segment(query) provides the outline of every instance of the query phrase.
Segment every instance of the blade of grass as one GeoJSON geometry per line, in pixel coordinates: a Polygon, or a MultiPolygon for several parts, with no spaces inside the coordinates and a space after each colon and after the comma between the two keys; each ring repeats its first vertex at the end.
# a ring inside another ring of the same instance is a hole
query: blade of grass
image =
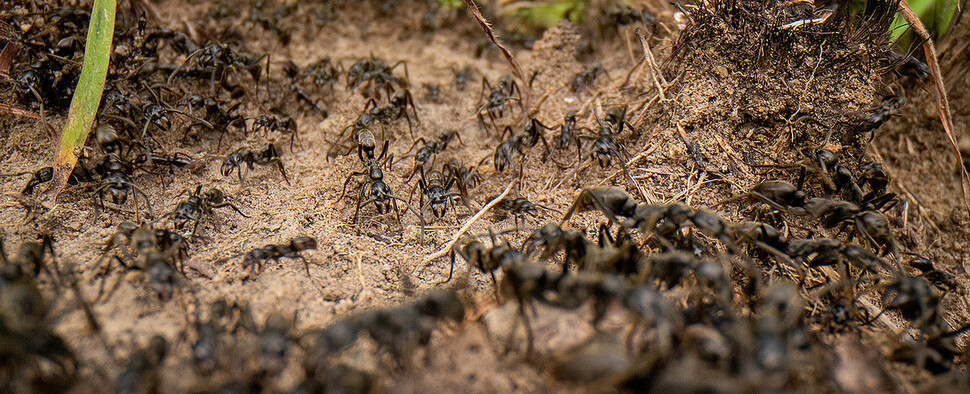
{"type": "Polygon", "coordinates": [[[40,197],[42,204],[49,209],[53,207],[57,196],[63,189],[78,159],[77,153],[84,145],[95,118],[100,102],[106,78],[109,62],[115,22],[116,0],[95,0],[92,11],[87,34],[82,70],[72,100],[67,121],[67,125],[63,131],[57,155],[53,180],[40,197]]]}

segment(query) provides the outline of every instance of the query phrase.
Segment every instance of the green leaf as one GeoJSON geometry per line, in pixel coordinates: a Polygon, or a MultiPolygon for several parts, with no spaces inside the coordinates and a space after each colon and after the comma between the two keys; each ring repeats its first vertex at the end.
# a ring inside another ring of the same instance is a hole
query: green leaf
{"type": "Polygon", "coordinates": [[[937,3],[937,8],[935,24],[938,33],[937,40],[941,40],[946,33],[958,7],[958,0],[939,0],[937,3]]]}
{"type": "Polygon", "coordinates": [[[57,196],[66,184],[69,176],[77,162],[77,153],[84,145],[97,113],[105,83],[108,69],[115,22],[116,0],[95,0],[88,28],[82,70],[72,100],[67,121],[67,125],[63,131],[57,157],[53,181],[41,197],[43,204],[50,209],[53,205],[57,196]]]}

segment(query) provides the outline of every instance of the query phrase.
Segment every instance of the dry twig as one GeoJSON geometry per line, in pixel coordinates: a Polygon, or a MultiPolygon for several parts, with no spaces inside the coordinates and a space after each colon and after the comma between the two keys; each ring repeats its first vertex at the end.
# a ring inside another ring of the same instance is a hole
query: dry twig
{"type": "MultiPolygon", "coordinates": [[[[426,256],[422,259],[420,266],[423,266],[434,260],[445,256],[476,221],[498,203],[507,196],[516,182],[513,179],[501,194],[493,199],[489,202],[463,225],[454,235],[450,241],[443,247],[434,253],[426,256]]],[[[417,266],[411,269],[411,273],[412,273],[417,266]]]]}

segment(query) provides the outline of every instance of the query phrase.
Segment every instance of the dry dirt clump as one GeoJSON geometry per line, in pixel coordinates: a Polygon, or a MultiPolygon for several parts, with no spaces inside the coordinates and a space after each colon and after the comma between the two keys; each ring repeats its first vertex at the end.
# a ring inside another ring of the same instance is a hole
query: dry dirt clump
{"type": "Polygon", "coordinates": [[[888,47],[887,25],[892,19],[890,3],[870,2],[876,6],[851,19],[843,10],[815,10],[810,2],[727,1],[688,8],[686,27],[665,63],[664,74],[669,84],[658,106],[661,141],[682,148],[686,143],[687,158],[698,166],[744,188],[757,181],[752,164],[791,164],[810,157],[810,150],[823,147],[838,153],[846,161],[860,158],[868,130],[858,128],[859,118],[881,102],[888,47]]]}

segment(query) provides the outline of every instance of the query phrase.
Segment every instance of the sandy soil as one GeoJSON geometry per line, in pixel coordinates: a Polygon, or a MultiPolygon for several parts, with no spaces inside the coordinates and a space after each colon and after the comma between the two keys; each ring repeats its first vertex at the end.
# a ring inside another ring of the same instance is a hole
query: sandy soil
{"type": "MultiPolygon", "coordinates": [[[[439,285],[449,272],[447,257],[422,265],[423,257],[440,249],[473,213],[457,204],[457,219],[451,214],[427,226],[423,238],[417,215],[405,211],[399,224],[394,214],[378,215],[372,206],[362,209],[359,226],[352,223],[357,195],[337,201],[347,175],[361,167],[355,154],[328,159],[327,151],[364,107],[367,100],[339,79],[333,93],[315,92],[330,113],[324,118],[298,102],[287,91],[282,71],[285,60],[302,67],[325,55],[347,68],[358,59],[373,55],[393,62],[405,60],[419,115],[413,134],[430,140],[446,129],[458,130],[462,139],[436,158],[437,167],[454,157],[469,166],[490,157],[480,169],[483,182],[471,191],[471,204],[477,210],[515,180],[514,194],[546,207],[519,224],[521,231],[507,235],[517,246],[532,229],[562,217],[580,187],[613,183],[658,202],[683,201],[692,206],[709,208],[765,179],[797,179],[797,171],[760,169],[750,163],[792,163],[805,158],[797,150],[818,141],[823,131],[808,124],[797,131],[806,138],[789,138],[777,124],[750,123],[753,112],[767,119],[792,116],[792,109],[836,116],[878,105],[870,74],[813,73],[814,64],[801,65],[787,78],[803,84],[779,87],[780,77],[748,78],[731,59],[716,58],[719,47],[694,48],[687,56],[671,57],[679,33],[670,6],[649,2],[663,27],[650,30],[650,45],[664,73],[638,72],[622,86],[641,54],[632,26],[598,33],[594,54],[577,61],[583,38],[576,28],[564,24],[549,31],[529,49],[516,47],[513,51],[533,80],[535,117],[546,125],[559,125],[566,111],[582,110],[581,124],[595,130],[592,116],[618,104],[630,106],[634,129],[619,137],[629,155],[632,186],[618,166],[600,169],[585,147],[579,163],[574,148],[543,158],[540,145],[520,157],[523,177],[497,172],[490,159],[499,140],[479,127],[476,115],[482,76],[493,82],[511,71],[496,49],[474,56],[484,37],[470,16],[462,12],[438,13],[439,30],[425,33],[419,23],[426,7],[409,3],[396,6],[394,16],[377,15],[378,7],[337,5],[334,20],[316,24],[328,4],[301,5],[281,23],[293,35],[288,46],[246,19],[248,11],[228,0],[199,5],[167,0],[153,3],[159,27],[196,30],[201,37],[223,40],[251,53],[270,53],[270,76],[257,93],[249,87],[239,113],[253,119],[279,103],[298,120],[298,140],[291,151],[287,135],[230,128],[218,150],[215,132],[186,137],[183,122],[155,136],[169,151],[186,153],[206,164],[200,171],[136,172],[133,181],[148,195],[157,227],[172,225],[167,215],[198,185],[220,188],[249,219],[227,209],[218,209],[213,220],[204,221],[191,245],[187,263],[200,269],[189,270],[174,301],[161,302],[148,292],[141,272],[112,272],[108,283],[121,282],[109,300],[93,305],[105,333],[124,359],[132,344],[144,344],[151,335],[163,334],[174,345],[163,369],[164,391],[179,392],[216,386],[233,378],[229,372],[206,378],[193,374],[189,363],[194,314],[219,297],[248,304],[259,324],[273,311],[292,318],[295,333],[324,327],[337,319],[367,308],[392,306],[439,285]],[[302,253],[309,263],[309,278],[298,258],[269,262],[260,276],[248,280],[240,254],[269,243],[284,243],[301,234],[317,238],[319,249],[302,253]],[[258,166],[241,181],[219,174],[223,156],[242,146],[255,146],[277,140],[290,184],[272,167],[258,166]],[[573,78],[594,61],[607,72],[579,94],[569,88],[573,78]],[[468,64],[476,71],[464,91],[454,88],[454,71],[468,64]],[[667,96],[656,100],[655,77],[668,78],[667,96]],[[439,100],[428,99],[424,84],[440,86],[439,100]],[[213,9],[231,16],[215,22],[205,16],[213,9]],[[764,86],[764,97],[749,99],[746,93],[764,86]]],[[[907,103],[879,132],[867,152],[845,152],[858,162],[874,160],[885,165],[903,204],[889,213],[903,253],[925,257],[959,282],[943,299],[947,323],[956,328],[968,321],[966,258],[970,257],[970,219],[960,202],[959,173],[934,111],[928,84],[906,87],[907,103]]],[[[419,369],[379,374],[378,388],[396,393],[473,387],[476,392],[585,390],[559,381],[550,368],[556,354],[590,337],[589,311],[566,312],[542,306],[536,318],[539,360],[526,360],[516,351],[505,355],[494,331],[508,320],[515,305],[495,305],[489,277],[473,271],[459,260],[457,278],[450,283],[476,302],[469,314],[474,320],[437,331],[419,369]],[[489,314],[502,323],[487,324],[489,314]]],[[[0,212],[8,249],[42,231],[53,233],[59,263],[77,265],[83,279],[93,278],[102,255],[101,247],[119,223],[136,218],[118,209],[100,210],[92,187],[68,187],[54,209],[25,224],[25,210],[15,199],[28,177],[0,177],[0,190],[6,197],[0,212]]],[[[0,113],[0,173],[27,172],[49,163],[55,142],[35,120],[0,113]]],[[[113,379],[118,370],[70,300],[55,298],[56,328],[80,354],[82,365],[99,365],[113,379]]],[[[862,349],[875,345],[885,353],[906,321],[893,314],[890,326],[878,323],[848,334],[827,334],[833,349],[850,366],[865,365],[862,349]]],[[[406,155],[412,140],[403,119],[383,130],[395,162],[385,178],[395,194],[407,200],[417,181],[404,182],[414,160],[406,155]]],[[[836,390],[863,392],[891,380],[900,391],[911,391],[929,379],[927,374],[889,363],[886,381],[873,383],[838,377],[836,390]]],[[[951,83],[958,137],[970,148],[966,134],[970,110],[963,84],[951,83]]],[[[469,229],[471,235],[516,228],[515,219],[489,213],[469,229]]],[[[967,48],[943,43],[947,80],[959,82],[966,65],[955,66],[967,48]]],[[[726,219],[752,219],[768,210],[734,205],[716,208],[726,219]]],[[[382,364],[364,343],[344,356],[371,370],[382,364]]],[[[292,389],[302,374],[295,362],[274,382],[278,390],[292,389]]],[[[605,330],[623,338],[627,323],[621,310],[610,312],[605,330]]],[[[601,216],[588,212],[571,222],[593,236],[601,216]]],[[[81,392],[99,386],[98,368],[85,367],[81,392]]],[[[183,90],[208,92],[208,80],[196,84],[178,82],[183,90]]],[[[85,279],[83,290],[92,299],[100,283],[85,279]]],[[[512,126],[522,112],[516,108],[499,123],[512,126]]],[[[806,191],[821,191],[818,179],[810,177],[806,191]]],[[[254,346],[242,338],[237,345],[242,353],[254,346]]],[[[64,115],[51,114],[53,125],[63,124],[64,115]]],[[[252,85],[253,81],[240,72],[240,83],[252,85]]],[[[877,293],[862,297],[878,303],[877,293]]]]}

